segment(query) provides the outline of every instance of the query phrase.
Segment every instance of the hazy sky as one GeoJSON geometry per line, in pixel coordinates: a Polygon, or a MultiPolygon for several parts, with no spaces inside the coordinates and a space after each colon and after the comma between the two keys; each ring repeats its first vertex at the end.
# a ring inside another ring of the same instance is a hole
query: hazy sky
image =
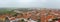
{"type": "Polygon", "coordinates": [[[59,8],[60,6],[60,0],[0,0],[0,7],[9,7],[7,8],[12,7],[10,8],[15,7],[19,7],[17,8],[21,7],[26,8],[33,7],[37,7],[38,8],[42,7],[45,8],[43,7],[48,8],[53,8],[51,7],[55,8],[59,8]]]}

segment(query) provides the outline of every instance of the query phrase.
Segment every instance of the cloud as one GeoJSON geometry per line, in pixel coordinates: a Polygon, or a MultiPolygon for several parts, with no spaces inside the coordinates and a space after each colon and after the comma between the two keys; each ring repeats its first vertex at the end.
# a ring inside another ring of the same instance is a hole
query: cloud
{"type": "Polygon", "coordinates": [[[0,0],[0,7],[47,7],[45,8],[50,7],[52,8],[53,6],[53,8],[58,7],[56,8],[60,7],[60,0],[0,0]]]}

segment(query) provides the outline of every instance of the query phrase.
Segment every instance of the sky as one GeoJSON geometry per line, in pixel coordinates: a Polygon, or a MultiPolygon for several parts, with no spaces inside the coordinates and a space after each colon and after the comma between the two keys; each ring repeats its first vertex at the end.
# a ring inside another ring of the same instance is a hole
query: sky
{"type": "Polygon", "coordinates": [[[60,8],[60,0],[0,0],[0,8],[4,7],[2,8],[6,7],[4,8],[13,8],[11,7],[16,8],[14,7],[19,8],[33,8],[31,7],[36,8],[60,8]]]}

